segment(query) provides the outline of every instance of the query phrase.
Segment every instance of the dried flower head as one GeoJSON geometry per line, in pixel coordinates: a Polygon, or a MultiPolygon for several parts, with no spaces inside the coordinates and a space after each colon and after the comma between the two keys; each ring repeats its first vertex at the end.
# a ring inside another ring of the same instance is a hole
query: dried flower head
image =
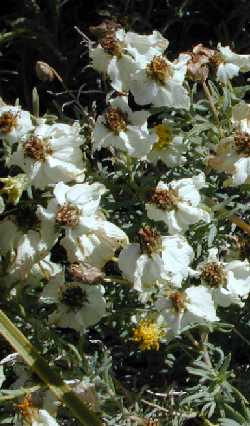
{"type": "Polygon", "coordinates": [[[141,251],[143,253],[150,255],[155,252],[159,250],[161,246],[161,241],[160,234],[155,228],[151,228],[148,226],[146,226],[139,229],[138,234],[141,251]]]}
{"type": "Polygon", "coordinates": [[[109,107],[106,112],[105,115],[105,124],[108,129],[112,130],[113,133],[117,135],[122,131],[126,131],[128,123],[126,114],[120,109],[116,107],[109,107]]]}
{"type": "Polygon", "coordinates": [[[219,286],[224,284],[226,280],[226,275],[223,267],[220,263],[214,262],[208,262],[203,268],[201,274],[201,278],[211,287],[219,287],[219,286]]]}
{"type": "Polygon", "coordinates": [[[9,111],[5,111],[0,117],[0,132],[1,132],[5,135],[6,133],[6,135],[11,132],[11,130],[17,126],[17,118],[18,116],[15,112],[15,114],[9,111]]]}
{"type": "Polygon", "coordinates": [[[103,280],[104,276],[103,272],[98,268],[94,266],[90,265],[86,263],[81,264],[79,263],[74,263],[69,266],[68,271],[72,278],[76,281],[77,281],[91,285],[97,284],[101,282],[103,280]]]}
{"type": "Polygon", "coordinates": [[[111,33],[115,33],[117,30],[122,28],[121,24],[118,23],[112,20],[105,19],[100,25],[96,26],[91,26],[89,27],[89,31],[93,34],[99,39],[103,38],[106,35],[111,33]]]}
{"type": "Polygon", "coordinates": [[[186,302],[187,299],[185,293],[179,292],[181,291],[178,291],[174,292],[169,294],[171,295],[168,296],[172,303],[175,312],[179,313],[184,311],[185,310],[186,302]]]}
{"type": "Polygon", "coordinates": [[[116,37],[114,32],[108,32],[110,33],[106,33],[102,39],[101,38],[100,43],[105,52],[113,56],[115,56],[119,58],[122,56],[123,47],[121,43],[116,37]]]}
{"type": "Polygon", "coordinates": [[[250,134],[249,134],[246,132],[237,131],[234,135],[234,142],[237,153],[247,157],[250,156],[250,134]]]}

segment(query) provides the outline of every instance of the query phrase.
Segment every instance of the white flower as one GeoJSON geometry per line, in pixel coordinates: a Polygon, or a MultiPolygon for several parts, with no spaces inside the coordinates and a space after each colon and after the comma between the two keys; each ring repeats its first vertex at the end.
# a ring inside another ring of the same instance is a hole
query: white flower
{"type": "Polygon", "coordinates": [[[6,106],[8,105],[0,107],[0,138],[8,142],[15,143],[23,136],[30,132],[33,128],[30,113],[27,111],[22,111],[21,107],[15,106],[6,106]]]}
{"type": "Polygon", "coordinates": [[[152,104],[157,107],[166,106],[172,108],[179,108],[190,109],[190,99],[186,89],[182,86],[185,76],[187,67],[186,63],[188,58],[172,63],[162,56],[158,55],[145,65],[143,69],[137,70],[131,77],[129,87],[134,97],[135,101],[138,105],[143,105],[152,104]]]}
{"type": "Polygon", "coordinates": [[[148,154],[151,149],[153,144],[156,140],[156,135],[150,135],[147,126],[147,120],[149,113],[145,111],[140,111],[134,112],[129,108],[127,98],[125,97],[118,97],[111,101],[109,106],[105,114],[97,118],[93,136],[94,140],[93,149],[96,150],[105,147],[113,146],[113,147],[126,152],[131,156],[136,158],[140,158],[148,154]]]}
{"type": "Polygon", "coordinates": [[[154,56],[163,54],[167,48],[169,44],[168,40],[163,37],[158,31],[153,31],[153,33],[149,35],[142,35],[132,32],[127,32],[126,37],[127,49],[134,58],[137,63],[140,62],[152,60],[154,56]]]}
{"type": "Polygon", "coordinates": [[[155,230],[145,227],[139,231],[140,244],[134,243],[129,245],[122,250],[119,256],[118,264],[123,276],[131,282],[136,290],[140,292],[149,292],[153,291],[156,284],[159,286],[166,286],[181,287],[182,281],[188,277],[188,275],[194,273],[189,266],[193,259],[194,254],[192,248],[183,237],[177,236],[161,236],[155,230]]]}
{"type": "Polygon", "coordinates": [[[224,47],[219,43],[217,47],[218,50],[212,58],[212,62],[217,66],[216,74],[217,80],[223,83],[228,83],[226,82],[236,76],[238,76],[239,72],[248,72],[250,69],[250,55],[239,55],[235,53],[231,50],[229,46],[224,47]]]}
{"type": "Polygon", "coordinates": [[[14,277],[19,277],[20,281],[26,279],[33,265],[45,258],[56,241],[57,237],[53,227],[48,221],[43,220],[38,230],[31,229],[25,232],[22,232],[13,221],[11,218],[7,218],[0,222],[0,229],[1,239],[0,252],[4,257],[9,253],[8,264],[8,268],[7,272],[14,277]]]}
{"type": "Polygon", "coordinates": [[[183,141],[183,136],[174,136],[170,127],[164,121],[153,128],[153,132],[155,132],[157,136],[157,141],[150,152],[147,157],[148,161],[156,164],[160,159],[168,167],[172,168],[183,164],[186,162],[186,158],[183,154],[187,151],[187,143],[183,141]]]}
{"type": "Polygon", "coordinates": [[[90,326],[94,325],[105,315],[106,309],[106,303],[103,296],[104,292],[104,287],[101,285],[92,285],[80,284],[76,282],[64,282],[63,274],[58,274],[49,281],[41,294],[40,301],[46,303],[53,303],[57,304],[56,310],[51,314],[49,316],[49,322],[59,327],[72,328],[82,333],[90,326]]]}
{"type": "Polygon", "coordinates": [[[17,150],[12,156],[9,163],[11,165],[17,165],[24,170],[32,185],[37,188],[43,189],[50,184],[54,184],[61,180],[65,182],[83,180],[84,176],[84,165],[82,159],[82,153],[79,147],[83,142],[79,132],[79,127],[76,123],[72,126],[58,123],[52,125],[42,124],[35,129],[34,133],[27,138],[23,138],[19,145],[17,150]]]}
{"type": "Polygon", "coordinates": [[[70,187],[60,182],[55,187],[54,192],[55,198],[49,202],[47,210],[40,208],[39,212],[40,218],[46,218],[53,226],[59,225],[65,229],[65,235],[59,243],[66,249],[69,262],[80,261],[87,262],[98,267],[102,267],[106,262],[112,258],[117,248],[126,244],[128,240],[126,234],[120,228],[105,220],[99,210],[99,205],[102,194],[106,191],[105,187],[101,184],[95,183],[91,185],[87,183],[83,184],[78,184],[70,187]]]}
{"type": "Polygon", "coordinates": [[[223,307],[227,307],[233,304],[244,305],[243,301],[248,297],[250,290],[250,265],[248,261],[235,260],[228,262],[219,261],[218,256],[218,251],[215,247],[209,250],[209,254],[207,260],[199,264],[197,269],[199,271],[202,283],[210,288],[215,303],[223,307]]]}
{"type": "Polygon", "coordinates": [[[148,60],[152,59],[153,56],[164,52],[168,45],[168,41],[161,36],[159,32],[155,31],[150,36],[143,36],[130,32],[126,33],[122,28],[105,34],[96,48],[90,48],[90,56],[93,68],[102,73],[108,74],[111,81],[111,86],[119,92],[127,91],[129,88],[129,81],[132,73],[142,66],[141,64],[148,60]]]}
{"type": "Polygon", "coordinates": [[[216,148],[216,155],[209,157],[209,165],[216,170],[221,172],[223,171],[231,175],[224,183],[225,186],[238,186],[244,184],[248,184],[250,181],[250,109],[248,104],[242,103],[233,108],[233,113],[232,120],[234,127],[232,135],[221,140],[216,148]]]}
{"type": "Polygon", "coordinates": [[[52,277],[61,272],[62,272],[62,268],[61,264],[55,263],[50,260],[50,255],[48,255],[44,258],[43,258],[33,265],[29,271],[24,275],[22,274],[20,277],[20,271],[12,266],[5,276],[2,278],[4,285],[9,286],[14,283],[19,281],[23,281],[24,285],[32,286],[36,286],[43,281],[48,281],[52,277]]]}
{"type": "Polygon", "coordinates": [[[216,316],[216,312],[210,291],[205,286],[192,286],[183,291],[168,291],[165,296],[160,296],[155,304],[156,308],[164,318],[169,327],[169,331],[171,330],[173,334],[179,334],[188,325],[196,323],[204,323],[217,321],[220,319],[216,316]]]}
{"type": "Polygon", "coordinates": [[[201,197],[199,193],[199,189],[205,186],[205,177],[203,173],[200,174],[191,178],[186,178],[172,181],[168,184],[166,184],[161,181],[159,182],[151,199],[151,202],[146,205],[147,214],[149,218],[155,221],[162,221],[167,225],[170,234],[182,233],[186,231],[190,225],[197,223],[201,220],[210,223],[210,214],[202,208],[200,207],[201,197]]]}

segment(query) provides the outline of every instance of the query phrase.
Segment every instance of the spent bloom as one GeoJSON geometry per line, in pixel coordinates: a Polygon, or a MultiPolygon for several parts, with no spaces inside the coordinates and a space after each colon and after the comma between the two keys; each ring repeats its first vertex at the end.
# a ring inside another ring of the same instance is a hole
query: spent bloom
{"type": "Polygon", "coordinates": [[[30,113],[21,109],[21,107],[17,106],[9,106],[5,105],[0,107],[0,138],[7,142],[14,143],[18,142],[19,139],[30,132],[33,128],[33,125],[31,119],[30,113]]]}
{"type": "Polygon", "coordinates": [[[167,123],[164,121],[158,124],[153,127],[152,131],[156,134],[157,140],[152,149],[147,156],[147,160],[155,164],[160,160],[168,167],[172,168],[184,164],[186,161],[185,153],[187,150],[187,141],[184,142],[183,136],[175,136],[171,128],[167,123]]]}
{"type": "Polygon", "coordinates": [[[233,304],[244,305],[244,301],[248,297],[250,290],[250,263],[245,259],[244,261],[234,260],[227,262],[220,261],[218,257],[218,248],[211,248],[209,252],[207,260],[199,264],[197,269],[199,272],[202,284],[207,286],[210,290],[216,305],[227,307],[233,304]]]}
{"type": "Polygon", "coordinates": [[[193,259],[194,254],[192,248],[183,237],[177,236],[162,236],[154,229],[148,227],[140,228],[138,233],[139,239],[139,243],[131,243],[120,252],[118,263],[119,267],[124,277],[132,283],[135,289],[141,293],[142,298],[147,298],[147,295],[154,290],[154,285],[165,286],[181,287],[182,281],[188,277],[193,272],[189,266],[193,259]]]}
{"type": "Polygon", "coordinates": [[[58,123],[50,125],[48,124],[40,124],[29,137],[23,138],[19,144],[16,152],[14,152],[10,160],[9,165],[18,165],[26,174],[31,184],[36,188],[43,189],[49,185],[54,184],[61,180],[65,182],[83,180],[84,176],[84,165],[82,159],[82,153],[79,146],[84,142],[79,134],[79,127],[76,123],[72,125],[58,123]]]}
{"type": "Polygon", "coordinates": [[[145,111],[139,111],[133,112],[128,105],[128,101],[126,97],[122,96],[123,97],[118,97],[110,101],[110,105],[104,114],[98,117],[96,123],[93,136],[94,140],[93,149],[96,150],[105,147],[113,146],[113,147],[126,152],[132,157],[139,158],[144,157],[151,149],[153,144],[156,140],[156,136],[154,134],[150,134],[147,125],[147,120],[149,113],[145,111]]]}
{"type": "Polygon", "coordinates": [[[191,324],[200,323],[213,322],[218,320],[215,307],[210,290],[203,286],[192,286],[183,291],[178,290],[176,291],[172,290],[172,291],[167,290],[164,295],[160,295],[155,303],[155,307],[163,317],[168,325],[169,329],[174,335],[180,333],[182,329],[191,324]]]}
{"type": "Polygon", "coordinates": [[[191,178],[187,178],[171,181],[168,185],[161,181],[158,184],[149,203],[146,204],[147,216],[154,221],[163,221],[168,227],[169,234],[183,233],[188,229],[190,225],[194,224],[200,221],[210,222],[210,214],[201,207],[201,196],[198,190],[205,186],[205,178],[204,173],[200,173],[200,174],[191,178]]]}

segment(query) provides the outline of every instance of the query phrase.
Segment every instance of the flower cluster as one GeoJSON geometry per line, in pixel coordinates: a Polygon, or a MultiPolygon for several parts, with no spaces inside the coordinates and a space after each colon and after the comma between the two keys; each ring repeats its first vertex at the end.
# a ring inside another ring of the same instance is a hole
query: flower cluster
{"type": "MultiPolygon", "coordinates": [[[[82,344],[90,328],[96,326],[99,334],[103,323],[116,324],[124,302],[119,289],[119,283],[133,294],[140,308],[129,308],[129,336],[127,340],[133,347],[142,351],[158,351],[174,339],[178,342],[193,329],[207,333],[217,327],[227,309],[244,309],[250,292],[250,244],[241,231],[250,233],[250,226],[246,222],[249,212],[250,154],[250,107],[233,92],[231,82],[239,73],[250,71],[250,55],[238,55],[227,46],[218,45],[216,50],[199,44],[171,61],[167,50],[169,43],[157,30],[147,36],[124,30],[119,24],[110,21],[97,30],[97,43],[90,43],[89,52],[92,69],[100,73],[109,89],[105,104],[95,117],[94,123],[86,120],[59,122],[50,116],[36,117],[19,106],[0,106],[0,131],[3,173],[0,178],[0,228],[1,284],[7,304],[24,305],[16,315],[30,318],[32,332],[38,327],[32,317],[36,309],[44,322],[56,335],[69,331],[77,337],[80,349],[74,351],[74,356],[81,358],[82,344]]],[[[43,406],[36,407],[27,396],[17,407],[28,425],[57,425],[55,412],[51,413],[43,406]]],[[[207,342],[204,338],[195,350],[207,342]]],[[[74,380],[82,386],[80,377],[74,380]]],[[[204,358],[210,366],[206,352],[204,358]]]]}

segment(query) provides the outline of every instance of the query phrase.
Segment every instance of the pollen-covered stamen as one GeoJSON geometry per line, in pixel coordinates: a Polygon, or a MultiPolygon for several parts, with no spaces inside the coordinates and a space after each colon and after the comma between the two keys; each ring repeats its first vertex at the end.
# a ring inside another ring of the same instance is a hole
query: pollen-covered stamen
{"type": "Polygon", "coordinates": [[[163,332],[155,322],[151,320],[141,320],[137,326],[133,329],[133,333],[132,340],[135,342],[139,344],[139,348],[143,351],[148,350],[159,350],[160,343],[160,339],[163,334],[163,332]]]}
{"type": "Polygon", "coordinates": [[[36,420],[38,412],[38,408],[34,407],[32,400],[32,395],[29,395],[24,398],[24,399],[20,404],[16,404],[16,406],[22,416],[26,418],[25,419],[26,421],[31,423],[31,422],[36,420]]]}
{"type": "Polygon", "coordinates": [[[143,253],[150,255],[154,252],[158,251],[161,247],[161,240],[160,233],[155,229],[148,226],[145,226],[138,231],[138,234],[141,251],[143,253]]]}
{"type": "Polygon", "coordinates": [[[238,131],[238,132],[235,133],[234,138],[235,150],[236,148],[237,153],[241,154],[245,156],[250,156],[250,134],[243,132],[238,131]]]}
{"type": "Polygon", "coordinates": [[[184,311],[186,306],[186,295],[183,293],[179,291],[177,291],[172,293],[168,296],[172,303],[173,308],[176,313],[179,313],[184,311]]]}
{"type": "Polygon", "coordinates": [[[221,64],[225,63],[225,61],[222,54],[218,51],[214,51],[214,54],[209,57],[210,64],[213,66],[217,67],[221,64]]]}
{"type": "Polygon", "coordinates": [[[9,133],[17,126],[17,114],[14,114],[9,111],[5,112],[0,116],[0,132],[7,135],[9,133]]]}
{"type": "Polygon", "coordinates": [[[86,293],[83,289],[76,285],[70,285],[66,286],[62,291],[61,298],[60,298],[62,303],[72,308],[73,309],[81,308],[84,304],[88,302],[88,299],[86,293]]]}
{"type": "Polygon", "coordinates": [[[163,84],[172,77],[173,73],[171,67],[168,63],[163,56],[154,56],[154,57],[151,62],[147,65],[146,71],[149,76],[154,80],[161,84],[163,84]]]}
{"type": "Polygon", "coordinates": [[[226,274],[222,265],[216,262],[208,262],[203,268],[201,274],[201,278],[211,287],[219,287],[220,285],[224,285],[226,280],[226,274]]]}
{"type": "Polygon", "coordinates": [[[156,132],[158,139],[156,143],[154,145],[154,149],[161,150],[168,148],[171,143],[173,139],[172,131],[170,127],[169,127],[165,124],[162,123],[157,125],[154,128],[156,132]]]}
{"type": "Polygon", "coordinates": [[[27,157],[31,158],[36,161],[45,161],[48,156],[52,154],[52,150],[49,141],[40,138],[35,136],[31,136],[24,144],[24,155],[27,157]]]}
{"type": "Polygon", "coordinates": [[[79,209],[75,206],[70,204],[66,204],[59,208],[59,209],[56,214],[56,223],[60,225],[65,226],[74,227],[78,225],[79,221],[79,209]]]}
{"type": "Polygon", "coordinates": [[[159,190],[161,189],[156,189],[152,197],[150,202],[156,205],[159,209],[168,211],[172,210],[176,208],[180,199],[179,198],[177,192],[173,189],[169,188],[171,189],[159,190]]]}
{"type": "Polygon", "coordinates": [[[117,39],[114,32],[111,32],[107,34],[100,40],[100,43],[105,52],[113,56],[115,56],[119,58],[122,56],[123,47],[120,41],[118,40],[117,39]]]}
{"type": "Polygon", "coordinates": [[[128,123],[128,119],[127,116],[121,109],[113,107],[109,107],[106,112],[105,115],[105,123],[106,127],[112,131],[114,133],[118,135],[120,131],[126,131],[128,123]]]}

